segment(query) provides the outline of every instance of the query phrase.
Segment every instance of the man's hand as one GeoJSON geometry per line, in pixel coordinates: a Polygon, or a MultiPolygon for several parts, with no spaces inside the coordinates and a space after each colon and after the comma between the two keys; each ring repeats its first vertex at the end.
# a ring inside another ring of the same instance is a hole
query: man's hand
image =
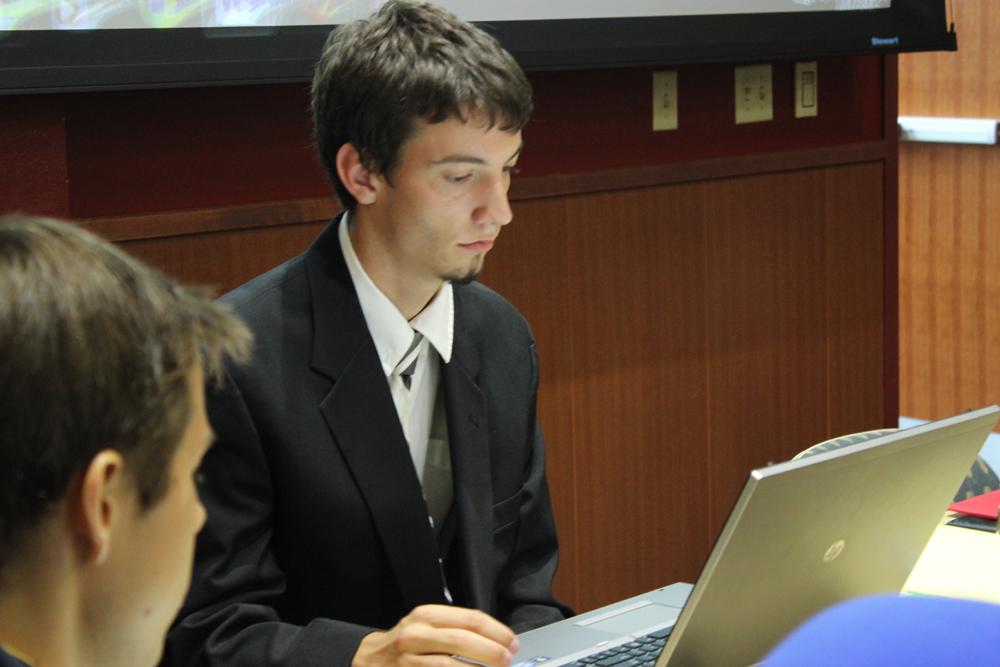
{"type": "Polygon", "coordinates": [[[352,667],[459,667],[454,658],[458,657],[493,667],[509,667],[513,655],[518,649],[518,640],[512,630],[482,611],[439,605],[424,605],[416,608],[389,631],[371,633],[363,638],[352,661],[352,667]]]}

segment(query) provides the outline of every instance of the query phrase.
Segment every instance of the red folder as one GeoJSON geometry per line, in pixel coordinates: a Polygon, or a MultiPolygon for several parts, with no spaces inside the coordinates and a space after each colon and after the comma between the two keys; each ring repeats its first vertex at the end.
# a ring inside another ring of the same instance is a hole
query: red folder
{"type": "Polygon", "coordinates": [[[998,518],[998,508],[1000,508],[1000,490],[998,490],[953,503],[948,509],[961,513],[972,516],[994,520],[998,518]]]}

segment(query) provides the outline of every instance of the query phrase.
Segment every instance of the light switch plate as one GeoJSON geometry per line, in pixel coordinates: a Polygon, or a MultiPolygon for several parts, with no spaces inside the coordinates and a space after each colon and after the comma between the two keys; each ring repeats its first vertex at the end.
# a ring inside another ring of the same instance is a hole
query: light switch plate
{"type": "Polygon", "coordinates": [[[677,71],[655,71],[653,75],[653,131],[673,130],[678,128],[678,104],[677,71]]]}
{"type": "Polygon", "coordinates": [[[818,115],[818,65],[816,61],[796,63],[794,71],[795,89],[795,118],[814,117],[818,115]]]}

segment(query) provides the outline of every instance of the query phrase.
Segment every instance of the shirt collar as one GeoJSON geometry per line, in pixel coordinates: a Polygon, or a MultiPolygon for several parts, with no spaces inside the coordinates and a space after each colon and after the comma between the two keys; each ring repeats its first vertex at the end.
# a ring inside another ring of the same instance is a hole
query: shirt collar
{"type": "Polygon", "coordinates": [[[390,374],[411,345],[414,330],[424,335],[446,364],[450,362],[454,332],[454,297],[452,284],[446,281],[427,305],[412,320],[407,321],[398,309],[378,288],[365,271],[352,246],[348,229],[350,213],[345,212],[339,225],[338,235],[342,252],[359,300],[364,317],[386,376],[390,374]]]}

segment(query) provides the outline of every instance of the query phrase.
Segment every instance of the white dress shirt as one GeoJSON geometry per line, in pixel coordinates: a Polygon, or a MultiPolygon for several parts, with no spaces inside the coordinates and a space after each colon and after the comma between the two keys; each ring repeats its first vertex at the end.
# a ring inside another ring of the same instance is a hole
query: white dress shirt
{"type": "Polygon", "coordinates": [[[452,285],[446,282],[422,311],[408,321],[391,301],[377,287],[365,271],[353,249],[349,233],[349,213],[344,214],[338,230],[340,245],[371,336],[381,363],[425,498],[436,533],[443,524],[452,500],[452,483],[450,457],[443,401],[439,397],[441,365],[450,361],[454,334],[454,305],[452,285]],[[416,349],[417,361],[408,389],[399,373],[412,361],[413,353],[407,355],[414,338],[414,331],[423,336],[416,349]]]}

